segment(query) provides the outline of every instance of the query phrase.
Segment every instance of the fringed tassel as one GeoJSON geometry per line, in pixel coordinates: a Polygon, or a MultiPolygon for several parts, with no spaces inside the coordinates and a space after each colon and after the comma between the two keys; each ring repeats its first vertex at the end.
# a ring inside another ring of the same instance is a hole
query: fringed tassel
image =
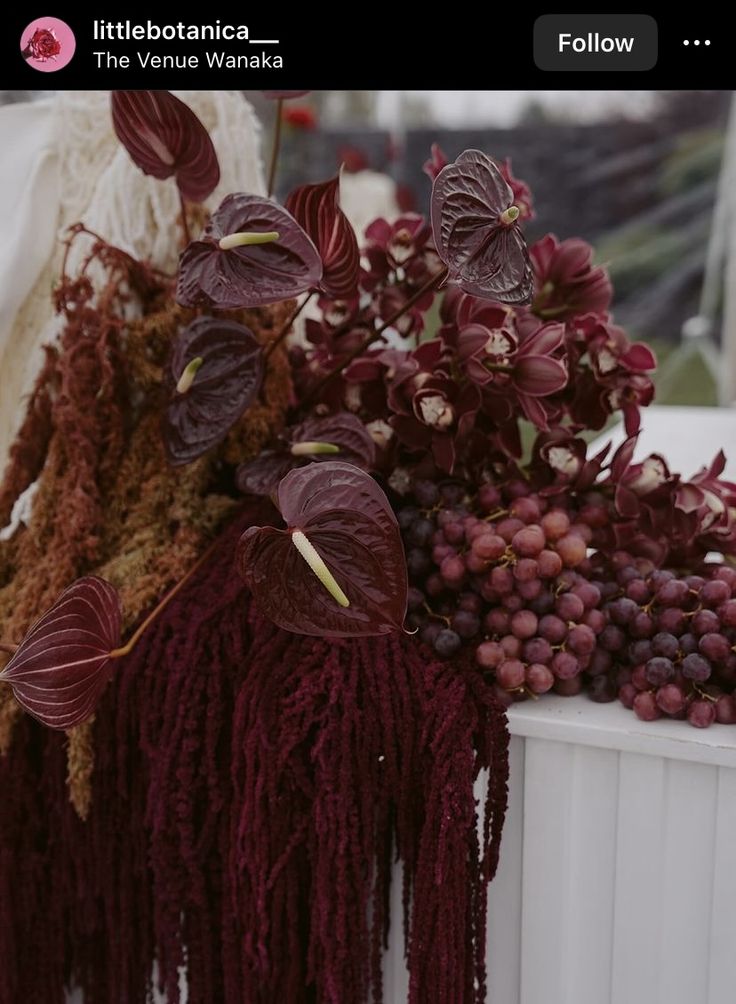
{"type": "Polygon", "coordinates": [[[64,980],[81,984],[90,1004],[144,1004],[149,998],[154,962],[170,1004],[179,1001],[180,967],[187,966],[189,1004],[365,1004],[382,1001],[381,956],[388,935],[390,878],[395,855],[404,861],[411,1004],[480,1004],[485,998],[485,890],[497,863],[508,770],[505,719],[476,668],[434,662],[412,637],[330,641],[287,634],[261,619],[232,568],[233,544],[254,515],[250,512],[223,536],[221,547],[168,607],[120,669],[94,725],[97,756],[89,818],[82,823],[67,800],[64,739],[25,720],[9,756],[0,762],[0,960],[0,1004],[62,1004],[64,980]],[[472,786],[485,767],[491,767],[488,796],[480,825],[472,786]]]}

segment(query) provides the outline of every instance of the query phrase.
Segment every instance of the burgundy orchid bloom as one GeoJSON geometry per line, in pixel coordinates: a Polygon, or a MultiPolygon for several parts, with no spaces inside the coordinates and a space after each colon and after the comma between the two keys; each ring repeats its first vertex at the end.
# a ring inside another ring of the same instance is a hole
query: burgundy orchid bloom
{"type": "Polygon", "coordinates": [[[369,292],[385,281],[398,270],[406,271],[411,262],[424,252],[430,242],[431,230],[423,216],[416,214],[405,214],[391,224],[381,218],[375,220],[366,228],[365,235],[367,244],[363,252],[369,267],[363,272],[362,286],[369,292]]]}
{"type": "Polygon", "coordinates": [[[533,275],[526,243],[518,223],[519,209],[513,202],[513,192],[492,160],[480,151],[469,150],[442,169],[435,179],[432,194],[432,230],[438,254],[447,267],[450,280],[457,283],[466,293],[511,304],[524,304],[530,301],[533,288],[533,275]]]}
{"type": "Polygon", "coordinates": [[[259,196],[243,194],[233,194],[226,197],[211,217],[200,240],[191,242],[181,256],[176,298],[181,305],[190,307],[203,306],[220,310],[262,306],[294,297],[319,285],[323,269],[319,252],[308,235],[288,211],[272,200],[259,196]]]}
{"type": "Polygon", "coordinates": [[[587,313],[601,313],[607,311],[612,298],[612,286],[607,272],[604,268],[592,265],[593,250],[584,240],[572,238],[559,242],[554,235],[548,234],[529,248],[535,275],[535,293],[532,309],[540,318],[554,320],[565,320],[587,313]]]}
{"type": "Polygon", "coordinates": [[[437,176],[448,163],[448,159],[438,143],[431,144],[430,157],[423,165],[423,171],[429,178],[433,183],[437,176]]]}
{"type": "Polygon", "coordinates": [[[602,393],[603,409],[610,414],[620,409],[623,413],[627,436],[635,435],[640,425],[640,408],[649,405],[654,395],[654,385],[647,373],[656,369],[657,359],[651,349],[645,343],[631,343],[623,330],[616,326],[593,316],[588,316],[581,320],[578,330],[584,337],[594,374],[602,393]]]}

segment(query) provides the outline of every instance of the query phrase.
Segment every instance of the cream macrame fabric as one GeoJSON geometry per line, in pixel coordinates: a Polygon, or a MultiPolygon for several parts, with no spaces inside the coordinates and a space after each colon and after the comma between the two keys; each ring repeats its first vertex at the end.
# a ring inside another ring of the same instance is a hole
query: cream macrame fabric
{"type": "MultiPolygon", "coordinates": [[[[63,234],[70,225],[80,221],[113,244],[170,272],[175,269],[181,238],[174,225],[180,210],[175,180],[159,181],[141,174],[115,136],[110,119],[109,92],[63,92],[49,99],[0,108],[0,141],[4,152],[0,174],[0,471],[4,468],[10,443],[23,416],[24,398],[31,388],[41,361],[41,346],[54,338],[56,332],[50,294],[60,266],[63,234]]],[[[210,132],[220,162],[221,181],[206,205],[213,207],[230,191],[265,192],[265,186],[260,151],[261,127],[250,105],[238,91],[175,92],[195,111],[210,132]]],[[[85,250],[81,245],[70,259],[70,270],[85,250]]]]}

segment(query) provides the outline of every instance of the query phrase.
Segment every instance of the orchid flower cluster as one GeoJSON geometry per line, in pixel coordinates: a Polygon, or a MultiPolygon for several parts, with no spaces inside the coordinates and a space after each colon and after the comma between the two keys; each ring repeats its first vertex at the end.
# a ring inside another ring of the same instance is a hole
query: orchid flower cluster
{"type": "MultiPolygon", "coordinates": [[[[188,203],[203,203],[220,181],[217,157],[208,133],[190,109],[168,92],[118,92],[112,95],[113,128],[140,170],[178,185],[185,241],[173,295],[194,317],[175,338],[166,375],[162,433],[171,465],[189,464],[220,443],[258,397],[270,358],[309,303],[304,342],[288,349],[296,397],[290,424],[259,457],[240,466],[234,479],[242,493],[272,496],[285,524],[251,528],[242,537],[236,563],[264,614],[286,630],[334,637],[379,634],[403,629],[409,585],[401,536],[393,505],[416,479],[456,483],[472,494],[488,483],[523,477],[543,497],[570,493],[605,512],[594,545],[604,551],[623,547],[656,561],[686,560],[715,546],[729,554],[736,550],[733,510],[736,488],[720,480],[722,458],[687,483],[670,473],[662,457],[632,463],[641,409],[652,401],[655,358],[646,344],[632,343],[610,314],[612,283],[584,240],[547,235],[528,249],[521,225],[534,214],[530,188],[485,154],[470,149],[450,164],[436,146],[425,168],[433,182],[429,219],[413,213],[369,225],[363,247],[339,204],[339,177],[295,189],[282,205],[268,195],[233,192],[212,212],[200,236],[190,239],[188,203]],[[293,303],[289,323],[265,346],[231,312],[284,301],[293,303]],[[628,440],[607,463],[607,450],[588,459],[582,432],[602,429],[615,413],[622,412],[628,440]],[[524,426],[536,433],[530,461],[523,462],[524,426]],[[439,296],[439,324],[431,320],[439,296]]],[[[29,632],[1,674],[25,709],[51,727],[68,728],[90,715],[115,658],[125,655],[170,597],[164,599],[126,646],[120,643],[120,603],[111,585],[91,576],[74,583],[29,632]]],[[[293,92],[267,92],[281,102],[293,92]]]]}

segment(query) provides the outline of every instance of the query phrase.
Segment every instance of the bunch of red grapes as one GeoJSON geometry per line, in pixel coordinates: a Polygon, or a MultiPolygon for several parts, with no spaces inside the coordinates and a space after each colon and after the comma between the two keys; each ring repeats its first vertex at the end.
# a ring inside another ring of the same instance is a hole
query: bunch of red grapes
{"type": "Polygon", "coordinates": [[[494,677],[498,695],[508,704],[551,691],[570,696],[585,690],[595,702],[619,700],[646,722],[665,716],[684,719],[697,728],[716,722],[736,723],[736,570],[726,565],[710,565],[700,574],[678,575],[620,550],[607,558],[590,547],[607,513],[606,500],[597,496],[565,509],[558,496],[552,503],[532,492],[522,479],[500,486],[485,484],[471,497],[461,485],[418,480],[398,508],[397,516],[404,541],[410,580],[409,623],[440,658],[452,658],[465,646],[473,646],[477,666],[494,677]]]}

